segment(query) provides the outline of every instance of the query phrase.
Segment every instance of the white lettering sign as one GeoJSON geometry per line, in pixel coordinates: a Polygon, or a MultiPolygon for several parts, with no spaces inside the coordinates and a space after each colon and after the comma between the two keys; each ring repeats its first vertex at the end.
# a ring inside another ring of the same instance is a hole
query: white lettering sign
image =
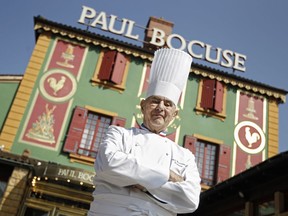
{"type": "MultiPolygon", "coordinates": [[[[230,50],[223,50],[220,48],[215,48],[210,45],[205,43],[198,40],[192,40],[187,42],[181,35],[177,34],[171,34],[166,36],[164,31],[157,28],[153,28],[152,36],[149,43],[159,47],[163,47],[166,43],[168,47],[182,50],[186,50],[193,58],[197,59],[201,59],[211,63],[220,65],[227,68],[232,68],[236,70],[244,72],[246,70],[245,66],[245,62],[247,58],[246,55],[234,52],[230,50]],[[176,40],[180,43],[180,47],[175,47],[172,42],[176,40]],[[201,51],[195,52],[196,49],[201,51]]],[[[115,21],[119,19],[114,15],[107,16],[105,12],[98,13],[92,8],[86,6],[82,6],[82,12],[80,17],[78,21],[81,24],[87,25],[96,28],[98,25],[103,31],[108,31],[115,34],[122,35],[128,38],[135,40],[139,40],[139,35],[134,35],[133,30],[135,26],[135,22],[126,18],[120,19],[121,25],[120,29],[116,29],[115,25],[115,21]],[[88,19],[90,23],[85,23],[88,19]]]]}
{"type": "Polygon", "coordinates": [[[90,19],[88,20],[94,19],[92,23],[89,24],[89,26],[97,28],[96,27],[97,25],[101,26],[101,29],[105,31],[109,31],[116,34],[123,35],[127,37],[132,39],[137,40],[139,39],[139,35],[133,35],[132,31],[133,31],[134,26],[135,22],[131,20],[125,19],[125,18],[121,20],[122,25],[121,26],[120,30],[116,30],[115,27],[115,21],[118,17],[114,15],[110,15],[110,21],[108,26],[108,21],[107,16],[105,12],[101,12],[97,15],[96,11],[92,8],[84,6],[82,6],[82,12],[79,20],[78,21],[79,23],[84,24],[86,19],[90,19]]]}
{"type": "Polygon", "coordinates": [[[58,173],[57,171],[57,176],[60,177],[71,178],[79,181],[90,182],[92,183],[93,182],[94,174],[88,173],[89,172],[84,172],[76,170],[68,169],[59,168],[58,173]]]}

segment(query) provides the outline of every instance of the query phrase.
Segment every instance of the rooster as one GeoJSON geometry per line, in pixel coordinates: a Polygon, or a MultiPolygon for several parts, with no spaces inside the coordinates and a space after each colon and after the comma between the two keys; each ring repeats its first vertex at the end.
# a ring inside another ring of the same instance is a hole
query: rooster
{"type": "Polygon", "coordinates": [[[61,79],[57,82],[56,78],[52,77],[48,78],[47,81],[48,82],[50,87],[52,88],[54,92],[52,93],[56,96],[57,96],[57,92],[62,89],[66,80],[66,77],[65,76],[61,76],[61,79]]]}
{"type": "Polygon", "coordinates": [[[249,144],[248,146],[249,148],[252,147],[252,143],[253,144],[259,140],[260,139],[260,135],[259,134],[255,132],[251,134],[250,129],[250,127],[245,127],[245,137],[249,144]]]}

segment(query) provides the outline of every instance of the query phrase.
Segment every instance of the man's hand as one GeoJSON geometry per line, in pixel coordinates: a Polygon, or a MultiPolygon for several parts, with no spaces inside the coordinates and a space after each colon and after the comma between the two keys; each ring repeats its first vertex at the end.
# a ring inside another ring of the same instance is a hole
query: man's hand
{"type": "Polygon", "coordinates": [[[184,178],[181,176],[177,174],[171,170],[170,171],[170,175],[168,181],[176,182],[180,182],[184,181],[184,178]]]}

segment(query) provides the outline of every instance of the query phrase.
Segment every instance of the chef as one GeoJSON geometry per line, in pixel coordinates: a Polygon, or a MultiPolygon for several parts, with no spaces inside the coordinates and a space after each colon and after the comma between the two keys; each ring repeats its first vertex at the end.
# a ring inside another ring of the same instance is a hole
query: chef
{"type": "Polygon", "coordinates": [[[94,199],[90,206],[88,215],[105,216],[132,216],[136,215],[159,216],[175,216],[179,213],[183,213],[194,212],[198,207],[201,188],[200,183],[200,179],[194,156],[191,152],[165,137],[165,132],[170,124],[178,113],[177,105],[182,91],[187,80],[191,65],[192,59],[190,55],[183,51],[172,49],[164,48],[156,51],[152,63],[148,89],[146,98],[140,102],[143,118],[143,123],[140,128],[134,128],[127,129],[116,126],[110,126],[105,137],[100,145],[95,162],[95,168],[96,174],[94,182],[96,187],[93,195],[94,199]]]}

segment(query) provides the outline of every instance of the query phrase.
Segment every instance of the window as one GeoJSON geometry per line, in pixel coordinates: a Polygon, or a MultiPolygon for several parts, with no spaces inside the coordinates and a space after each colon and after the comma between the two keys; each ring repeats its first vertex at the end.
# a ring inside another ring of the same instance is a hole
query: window
{"type": "Polygon", "coordinates": [[[199,173],[202,180],[202,184],[209,186],[212,186],[220,182],[225,180],[230,177],[230,146],[222,144],[220,145],[209,142],[204,140],[198,139],[193,136],[185,135],[184,147],[190,150],[194,154],[196,161],[199,173]]]}
{"type": "Polygon", "coordinates": [[[70,153],[88,157],[95,158],[100,144],[106,132],[108,127],[111,125],[125,126],[126,119],[113,115],[106,114],[102,112],[96,112],[83,107],[76,107],[72,118],[63,150],[70,153]]]}
{"type": "Polygon", "coordinates": [[[86,121],[85,126],[80,143],[78,150],[78,154],[93,157],[95,158],[99,145],[103,138],[107,130],[107,129],[111,123],[112,119],[111,117],[100,115],[96,113],[94,113],[88,112],[88,116],[86,121]]]}
{"type": "Polygon", "coordinates": [[[226,108],[225,106],[226,102],[226,89],[224,85],[224,84],[219,81],[210,79],[205,79],[200,81],[199,88],[199,93],[196,107],[196,111],[198,112],[216,116],[221,118],[225,118],[226,108]]]}
{"type": "Polygon", "coordinates": [[[123,90],[125,87],[126,80],[128,67],[129,63],[126,57],[121,53],[113,50],[108,50],[100,53],[99,60],[93,77],[92,80],[95,84],[96,83],[114,88],[123,90]]]}
{"type": "Polygon", "coordinates": [[[209,109],[211,110],[219,113],[222,112],[223,108],[223,84],[220,82],[216,80],[206,79],[207,80],[203,80],[202,93],[201,98],[200,107],[204,109],[209,109]]]}
{"type": "Polygon", "coordinates": [[[216,153],[217,149],[215,145],[208,144],[204,142],[198,141],[199,142],[196,142],[195,150],[196,148],[195,156],[197,164],[198,169],[203,183],[206,185],[210,186],[214,185],[215,181],[216,157],[216,153]]]}

